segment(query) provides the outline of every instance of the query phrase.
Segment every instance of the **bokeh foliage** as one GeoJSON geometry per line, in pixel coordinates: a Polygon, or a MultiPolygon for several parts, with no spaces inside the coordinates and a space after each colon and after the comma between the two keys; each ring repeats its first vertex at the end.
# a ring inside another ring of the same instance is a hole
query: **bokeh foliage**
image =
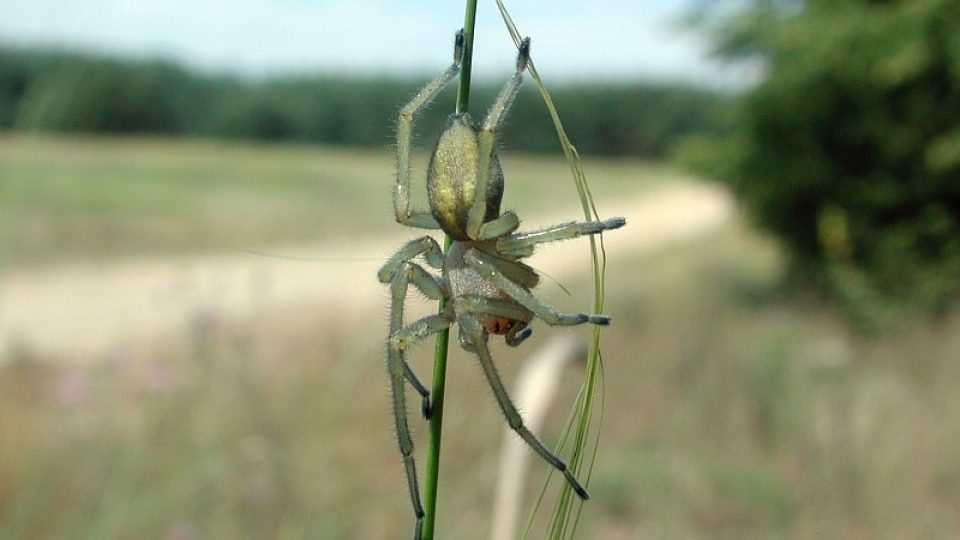
{"type": "Polygon", "coordinates": [[[681,153],[732,184],[755,221],[783,240],[793,254],[794,268],[845,302],[857,314],[892,315],[905,306],[941,309],[960,291],[960,4],[953,0],[869,1],[861,0],[757,1],[716,23],[722,55],[763,61],[767,72],[763,82],[742,97],[731,134],[721,140],[690,142],[681,153]]]}
{"type": "MultiPolygon", "coordinates": [[[[136,62],[63,52],[0,48],[0,129],[111,133],[161,133],[269,140],[291,140],[381,148],[389,145],[397,111],[420,87],[431,74],[412,74],[409,79],[369,78],[334,76],[292,77],[252,80],[198,74],[171,63],[158,61],[136,62]]],[[[663,155],[674,138],[691,132],[716,131],[717,123],[710,110],[721,97],[715,92],[674,84],[631,83],[583,83],[559,87],[553,92],[556,103],[582,153],[655,157],[663,155]]],[[[504,129],[501,142],[513,149],[536,152],[559,152],[554,129],[541,101],[529,84],[519,97],[508,122],[523,129],[504,129]]],[[[437,133],[453,108],[452,89],[417,123],[421,133],[437,133]]],[[[493,99],[503,81],[475,85],[472,110],[482,111],[493,99]]]]}

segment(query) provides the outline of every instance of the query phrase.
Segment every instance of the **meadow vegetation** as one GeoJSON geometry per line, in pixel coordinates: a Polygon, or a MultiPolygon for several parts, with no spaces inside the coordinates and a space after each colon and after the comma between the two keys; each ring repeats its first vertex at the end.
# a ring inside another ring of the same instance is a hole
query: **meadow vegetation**
{"type": "MultiPolygon", "coordinates": [[[[550,88],[560,113],[581,152],[598,206],[690,178],[655,160],[668,153],[736,190],[746,214],[706,237],[650,252],[609,252],[606,308],[616,322],[604,332],[604,421],[579,537],[616,540],[639,538],[960,538],[960,313],[957,308],[960,216],[958,212],[960,11],[953,0],[776,2],[752,0],[712,21],[722,53],[765,63],[767,78],[735,97],[673,85],[617,84],[550,88]]],[[[394,538],[410,530],[407,488],[393,435],[383,350],[387,309],[292,304],[243,319],[200,306],[186,326],[82,360],[4,346],[0,369],[0,538],[394,538]]],[[[315,244],[321,266],[323,246],[365,239],[404,238],[392,215],[390,133],[397,110],[423,82],[325,77],[252,81],[197,74],[161,61],[134,62],[62,52],[0,48],[0,131],[0,159],[0,296],[5,275],[124,260],[237,250],[268,256],[279,246],[315,244]]],[[[449,368],[438,530],[443,538],[485,539],[503,421],[472,358],[454,346],[449,368]]],[[[528,219],[567,220],[576,203],[567,165],[555,152],[556,135],[529,84],[503,131],[506,206],[528,219]]],[[[581,273],[543,281],[542,294],[560,307],[587,307],[591,288],[585,256],[581,273]]],[[[556,331],[540,327],[519,352],[496,343],[493,356],[510,381],[526,355],[556,331]]],[[[543,436],[555,442],[582,377],[572,367],[543,436]]],[[[437,133],[454,99],[448,92],[417,127],[423,133],[437,133]]],[[[529,482],[530,504],[548,470],[535,465],[529,482]]],[[[481,109],[496,90],[480,84],[471,102],[481,109]]],[[[427,374],[430,350],[415,353],[415,370],[427,374]]],[[[430,137],[423,138],[415,165],[422,172],[430,137]]],[[[417,421],[417,449],[425,449],[426,425],[417,421]]],[[[533,523],[535,539],[550,514],[546,508],[533,523]]]]}
{"type": "MultiPolygon", "coordinates": [[[[772,240],[737,222],[708,237],[651,253],[610,253],[607,310],[616,321],[604,334],[605,409],[599,454],[579,535],[583,538],[954,538],[960,530],[960,317],[954,311],[935,324],[908,317],[884,334],[865,338],[846,329],[843,316],[826,302],[781,287],[788,259],[772,240]]],[[[406,487],[392,432],[382,346],[386,313],[329,312],[324,306],[301,305],[239,321],[221,313],[200,313],[186,332],[174,332],[83,364],[24,353],[0,365],[0,538],[393,538],[410,527],[406,487]]],[[[66,264],[98,255],[121,257],[330,239],[338,223],[357,236],[397,232],[388,208],[390,153],[177,140],[31,139],[7,136],[0,141],[0,220],[17,211],[33,231],[55,231],[18,246],[5,271],[27,271],[38,264],[66,264]],[[81,223],[85,233],[65,237],[81,223]]],[[[485,539],[503,422],[472,358],[456,349],[450,360],[438,530],[447,538],[485,539]]],[[[585,163],[599,203],[677,178],[669,169],[636,161],[590,161],[585,163]]],[[[566,165],[527,157],[506,162],[515,208],[548,212],[566,165]]],[[[588,305],[587,260],[582,275],[563,280],[573,299],[548,280],[542,292],[559,305],[588,305]]],[[[519,352],[497,344],[494,353],[506,379],[512,379],[525,355],[555,331],[541,327],[519,352]]],[[[581,377],[573,367],[543,436],[554,442],[581,377]]],[[[429,346],[414,354],[416,370],[429,371],[429,346]]],[[[534,466],[528,493],[538,488],[547,470],[534,466]]],[[[421,423],[416,440],[423,450],[426,430],[421,423]]]]}
{"type": "MultiPolygon", "coordinates": [[[[401,233],[393,220],[390,199],[394,155],[387,149],[346,149],[305,145],[162,138],[38,136],[8,133],[0,135],[0,226],[4,231],[9,267],[46,265],[85,259],[251,249],[297,243],[317,243],[351,237],[401,233]]],[[[503,159],[508,181],[504,205],[522,209],[524,216],[549,215],[555,209],[557,188],[567,185],[568,168],[562,160],[507,152],[503,159]]],[[[597,179],[598,196],[637,195],[664,181],[688,177],[656,162],[625,158],[598,158],[587,165],[587,173],[597,179]]],[[[415,167],[425,170],[426,152],[414,156],[415,167]]],[[[417,189],[413,195],[425,206],[425,189],[417,189]]]]}

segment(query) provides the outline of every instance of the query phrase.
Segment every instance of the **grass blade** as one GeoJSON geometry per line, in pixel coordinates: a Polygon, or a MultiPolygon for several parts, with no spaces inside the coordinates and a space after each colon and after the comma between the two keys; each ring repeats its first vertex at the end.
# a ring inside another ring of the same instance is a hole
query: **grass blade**
{"type": "MultiPolygon", "coordinates": [[[[603,415],[602,359],[599,350],[601,328],[594,327],[588,356],[586,377],[560,441],[558,452],[565,446],[572,435],[573,440],[569,468],[587,485],[592,472],[599,443],[599,428],[603,415]],[[600,406],[597,411],[597,424],[593,426],[594,406],[599,398],[600,406]],[[590,459],[586,464],[586,476],[582,474],[590,440],[590,459]],[[595,436],[589,438],[593,427],[595,436]]],[[[527,69],[535,82],[551,117],[573,178],[586,220],[600,220],[581,164],[579,154],[566,133],[556,108],[531,59],[527,69]]],[[[578,501],[569,485],[564,484],[551,520],[549,536],[552,540],[573,537],[580,515],[578,501]],[[576,515],[571,522],[574,505],[578,507],[576,515]]],[[[604,278],[606,259],[601,235],[589,237],[594,284],[594,312],[602,313],[604,300],[604,278]]],[[[505,6],[501,0],[495,0],[503,21],[515,44],[519,46],[522,37],[505,6]]],[[[533,511],[535,515],[544,497],[542,493],[533,511]]],[[[532,514],[524,537],[529,531],[533,518],[532,514]]],[[[547,479],[548,483],[552,474],[547,479]]]]}

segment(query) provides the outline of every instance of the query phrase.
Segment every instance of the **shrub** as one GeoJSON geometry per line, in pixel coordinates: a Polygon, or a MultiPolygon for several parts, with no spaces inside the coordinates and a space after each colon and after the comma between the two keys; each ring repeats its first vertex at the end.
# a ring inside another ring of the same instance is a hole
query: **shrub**
{"type": "Polygon", "coordinates": [[[804,3],[759,1],[721,26],[721,51],[735,56],[757,55],[769,68],[765,80],[742,97],[734,131],[724,141],[714,141],[712,159],[706,159],[702,140],[687,146],[687,156],[702,167],[720,163],[718,170],[734,188],[754,220],[783,240],[793,257],[796,273],[810,278],[853,308],[857,303],[882,310],[914,305],[939,310],[955,299],[960,288],[960,4],[953,0],[843,1],[811,1],[804,3]]]}

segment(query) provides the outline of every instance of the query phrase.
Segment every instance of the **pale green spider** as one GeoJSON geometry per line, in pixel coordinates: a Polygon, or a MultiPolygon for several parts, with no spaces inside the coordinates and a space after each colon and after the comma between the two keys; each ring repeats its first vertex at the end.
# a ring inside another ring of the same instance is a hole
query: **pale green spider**
{"type": "Polygon", "coordinates": [[[515,347],[532,334],[528,324],[536,317],[551,325],[610,324],[608,315],[558,312],[529,292],[540,280],[534,269],[518,260],[532,255],[537,244],[581,236],[621,227],[626,223],[622,217],[590,222],[573,222],[534,232],[515,232],[520,222],[514,212],[499,212],[505,182],[495,148],[495,135],[520,86],[529,57],[530,39],[525,39],[520,46],[515,73],[497,97],[481,127],[477,127],[468,113],[453,114],[431,157],[427,179],[430,212],[410,210],[410,153],[412,126],[416,115],[459,72],[464,40],[462,30],[456,34],[453,65],[426,86],[400,111],[397,130],[397,173],[394,197],[396,220],[403,225],[425,229],[441,229],[454,239],[446,255],[433,237],[425,236],[405,244],[378,272],[379,281],[390,284],[392,298],[387,362],[390,378],[397,435],[406,470],[410,495],[416,518],[415,538],[419,538],[423,513],[413,455],[413,444],[407,421],[404,383],[409,382],[422,398],[423,417],[430,416],[429,392],[404,359],[408,347],[458,322],[460,346],[475,353],[499,405],[511,428],[549,464],[562,473],[579,497],[586,500],[589,495],[567,466],[525,427],[498,374],[486,342],[490,333],[504,335],[507,344],[515,347]],[[403,320],[404,301],[410,283],[431,299],[447,299],[446,307],[440,314],[427,316],[404,327],[403,320]],[[420,255],[430,267],[446,271],[438,278],[413,261],[420,255]]]}

